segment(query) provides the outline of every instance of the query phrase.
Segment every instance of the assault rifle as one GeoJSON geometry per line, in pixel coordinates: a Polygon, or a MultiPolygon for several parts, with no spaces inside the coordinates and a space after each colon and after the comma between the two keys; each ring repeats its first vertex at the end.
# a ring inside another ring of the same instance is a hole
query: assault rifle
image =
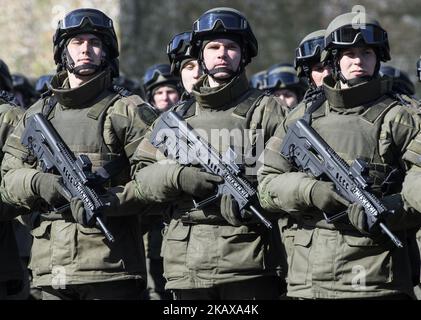
{"type": "Polygon", "coordinates": [[[89,225],[96,224],[103,232],[106,237],[110,242],[114,242],[114,238],[105,225],[100,217],[101,211],[106,205],[90,185],[94,185],[97,178],[96,174],[92,172],[92,164],[88,156],[84,155],[80,155],[76,158],[72,151],[67,146],[47,119],[40,113],[36,113],[28,118],[25,130],[21,139],[21,143],[28,148],[31,153],[37,157],[40,167],[45,173],[55,168],[62,178],[62,182],[66,190],[71,194],[71,198],[76,197],[83,202],[86,214],[86,220],[89,225]]]}
{"type": "Polygon", "coordinates": [[[193,201],[196,208],[201,208],[214,201],[223,194],[230,194],[237,201],[241,213],[244,218],[244,209],[248,208],[267,228],[271,229],[272,225],[251,203],[256,197],[256,190],[241,175],[241,170],[234,161],[236,156],[233,148],[228,148],[226,154],[223,156],[197,133],[189,124],[174,111],[169,111],[162,114],[155,126],[151,135],[150,141],[155,147],[160,149],[166,156],[170,156],[181,164],[192,164],[199,163],[207,172],[224,177],[224,182],[218,185],[216,193],[207,199],[203,200],[199,202],[193,201]]]}
{"type": "MultiPolygon", "coordinates": [[[[360,159],[356,159],[350,166],[334,151],[312,127],[304,119],[300,119],[288,128],[286,135],[281,146],[281,153],[291,164],[305,172],[310,173],[316,178],[324,176],[334,183],[336,189],[339,194],[350,202],[362,205],[367,216],[367,221],[369,229],[378,224],[384,233],[388,235],[395,245],[400,248],[404,246],[399,240],[386,226],[382,221],[386,214],[392,214],[376,196],[369,191],[370,184],[364,174],[367,168],[367,164],[360,159]]],[[[332,222],[344,216],[346,212],[328,216],[325,212],[324,215],[327,222],[332,222]]]]}

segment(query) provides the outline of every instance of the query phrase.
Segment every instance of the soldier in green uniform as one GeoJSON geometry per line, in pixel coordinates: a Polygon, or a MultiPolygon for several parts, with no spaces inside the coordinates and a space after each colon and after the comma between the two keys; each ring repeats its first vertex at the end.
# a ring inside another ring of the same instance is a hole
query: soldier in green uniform
{"type": "Polygon", "coordinates": [[[143,78],[143,83],[147,101],[157,109],[158,111],[163,112],[167,110],[180,100],[181,92],[180,78],[171,74],[171,67],[167,64],[156,64],[147,69],[143,78]]]}
{"type": "Polygon", "coordinates": [[[311,90],[322,86],[324,77],[325,77],[331,73],[330,66],[325,64],[321,61],[321,57],[324,47],[324,41],[325,29],[315,31],[305,36],[296,49],[295,54],[294,66],[297,71],[297,76],[301,78],[306,78],[311,90]]]}
{"type": "Polygon", "coordinates": [[[380,62],[390,60],[389,45],[386,32],[377,21],[367,15],[362,19],[357,19],[357,13],[347,13],[337,17],[328,26],[325,37],[326,48],[333,74],[324,78],[323,89],[326,99],[317,109],[303,103],[291,112],[268,143],[265,150],[265,163],[259,174],[259,198],[263,207],[271,211],[284,210],[296,219],[298,226],[295,234],[288,272],[288,296],[303,299],[406,299],[413,296],[413,268],[411,264],[411,249],[415,239],[413,228],[420,227],[420,215],[406,206],[400,194],[403,177],[411,165],[410,161],[413,156],[413,139],[420,131],[420,117],[417,110],[402,105],[390,95],[393,83],[388,79],[379,77],[380,62]],[[332,182],[313,179],[311,175],[295,170],[288,161],[280,155],[280,147],[288,126],[305,115],[311,125],[330,146],[348,163],[359,158],[369,163],[369,175],[372,179],[371,191],[379,197],[388,209],[394,210],[394,214],[385,216],[385,223],[403,243],[404,247],[399,249],[377,228],[369,229],[364,209],[355,203],[351,204],[337,193],[332,182]],[[346,211],[345,217],[332,223],[327,223],[322,213],[333,214],[346,211]]]}
{"type": "Polygon", "coordinates": [[[184,90],[180,100],[183,101],[190,99],[193,86],[198,80],[202,74],[198,61],[190,55],[191,46],[190,44],[192,32],[184,32],[176,35],[172,38],[167,47],[167,53],[171,67],[171,73],[175,76],[180,77],[184,90]]]}
{"type": "MultiPolygon", "coordinates": [[[[150,144],[146,135],[136,151],[136,156],[140,161],[136,179],[142,200],[169,203],[164,216],[168,224],[161,249],[164,260],[164,274],[167,280],[166,288],[172,290],[176,299],[275,299],[279,297],[277,275],[283,258],[280,254],[279,230],[269,230],[256,219],[241,218],[236,200],[227,195],[200,209],[195,208],[193,200],[211,196],[217,183],[222,183],[222,177],[206,173],[197,167],[177,164],[167,159],[150,144]]],[[[283,117],[282,108],[274,98],[250,87],[245,74],[245,67],[257,53],[258,48],[257,41],[248,22],[242,13],[230,8],[215,8],[206,12],[194,23],[191,54],[198,59],[204,74],[194,86],[192,93],[196,103],[183,103],[174,108],[195,130],[199,130],[222,155],[232,143],[239,157],[236,162],[245,170],[248,179],[255,182],[254,164],[247,163],[240,157],[249,150],[258,151],[258,144],[264,145],[264,139],[272,134],[283,117]],[[221,131],[232,135],[231,139],[220,139],[221,131]],[[259,132],[261,139],[256,138],[259,132]]]]}
{"type": "Polygon", "coordinates": [[[393,80],[393,90],[397,99],[399,99],[401,103],[408,106],[408,107],[417,108],[419,107],[419,101],[415,97],[415,87],[414,83],[410,80],[409,76],[403,71],[391,66],[387,65],[382,65],[380,69],[380,74],[384,76],[390,76],[393,80]]]}
{"type": "Polygon", "coordinates": [[[133,154],[147,127],[156,117],[155,111],[139,97],[113,87],[112,78],[118,75],[118,46],[112,20],[99,10],[84,8],[69,12],[59,23],[54,38],[54,58],[59,70],[51,81],[52,91],[32,106],[24,115],[13,133],[8,139],[4,148],[5,156],[2,166],[3,179],[2,185],[11,203],[41,211],[32,231],[34,238],[30,262],[35,285],[41,287],[43,299],[139,299],[146,283],[144,248],[137,215],[142,209],[142,205],[137,199],[134,186],[130,179],[133,154]],[[59,175],[42,172],[38,163],[21,143],[21,138],[29,116],[42,112],[75,155],[84,154],[90,158],[94,170],[108,174],[110,178],[103,186],[107,192],[100,195],[106,206],[102,212],[108,228],[115,238],[115,242],[109,243],[100,229],[86,224],[82,200],[75,198],[71,199],[69,209],[59,213],[53,210],[66,202],[63,196],[63,189],[59,175]]]}
{"type": "MultiPolygon", "coordinates": [[[[6,197],[0,193],[0,262],[0,300],[9,299],[23,288],[25,279],[21,264],[12,221],[13,218],[21,214],[28,213],[25,209],[16,207],[9,205],[2,200],[6,197]]],[[[13,104],[13,96],[10,92],[12,89],[12,79],[7,66],[0,58],[0,147],[4,146],[6,139],[11,133],[18,122],[23,112],[17,106],[13,104]]],[[[0,152],[0,160],[3,159],[3,152],[0,152]]]]}
{"type": "Polygon", "coordinates": [[[307,89],[307,85],[306,81],[302,78],[298,78],[295,70],[293,66],[288,63],[282,63],[271,66],[267,71],[266,85],[266,89],[268,90],[276,96],[283,102],[287,105],[290,110],[292,109],[302,100],[307,89]]]}

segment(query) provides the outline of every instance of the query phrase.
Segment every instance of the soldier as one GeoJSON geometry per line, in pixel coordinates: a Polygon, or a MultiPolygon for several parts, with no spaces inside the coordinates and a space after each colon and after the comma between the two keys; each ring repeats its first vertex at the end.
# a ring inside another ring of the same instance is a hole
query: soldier
{"type": "Polygon", "coordinates": [[[132,93],[138,95],[143,98],[144,96],[142,85],[141,86],[140,82],[135,79],[130,78],[121,74],[121,71],[119,77],[115,77],[113,80],[113,84],[117,86],[122,87],[126,89],[132,93]]]}
{"type": "Polygon", "coordinates": [[[137,215],[143,208],[135,196],[134,184],[130,181],[132,155],[146,128],[155,118],[154,111],[138,96],[128,95],[122,90],[114,91],[111,78],[118,75],[118,44],[112,20],[102,12],[96,9],[82,8],[70,12],[59,22],[53,39],[54,47],[54,59],[59,71],[51,81],[52,90],[35,104],[24,114],[15,131],[8,139],[4,148],[5,158],[2,164],[3,179],[2,184],[10,202],[40,211],[39,220],[35,222],[32,232],[34,239],[29,267],[33,270],[34,284],[42,289],[42,299],[140,299],[146,281],[144,249],[137,215]],[[21,137],[29,116],[42,112],[75,155],[86,154],[92,160],[93,170],[106,171],[110,178],[103,186],[106,192],[99,195],[106,205],[103,211],[103,217],[116,242],[110,243],[99,228],[86,224],[84,207],[81,199],[73,198],[70,202],[70,210],[64,210],[60,213],[53,209],[65,204],[60,176],[42,172],[38,163],[21,143],[21,137]]]}
{"type": "Polygon", "coordinates": [[[262,70],[262,71],[255,73],[250,79],[250,86],[257,89],[261,90],[265,90],[266,88],[266,80],[267,74],[266,70],[262,70]]]}
{"type": "Polygon", "coordinates": [[[384,76],[390,76],[393,80],[393,89],[396,98],[400,100],[401,103],[409,107],[418,108],[419,106],[419,101],[415,97],[415,86],[413,82],[409,78],[407,74],[403,71],[393,67],[389,66],[382,65],[380,69],[380,74],[384,76]]]}
{"type": "Polygon", "coordinates": [[[309,34],[303,38],[295,52],[294,66],[297,71],[298,77],[306,79],[312,89],[322,86],[324,77],[325,77],[331,73],[330,67],[321,61],[321,55],[324,48],[324,40],[325,30],[319,30],[309,34]]]}
{"type": "Polygon", "coordinates": [[[12,74],[13,86],[13,92],[17,103],[21,108],[26,109],[36,101],[39,97],[38,93],[33,87],[29,81],[24,75],[20,74],[12,74]]]}
{"type": "MultiPolygon", "coordinates": [[[[148,133],[135,152],[140,161],[139,167],[145,166],[137,172],[136,177],[142,201],[168,202],[165,218],[169,225],[164,236],[162,251],[164,262],[164,274],[167,280],[166,288],[172,290],[176,299],[277,299],[279,295],[276,277],[281,262],[279,233],[269,230],[256,219],[241,218],[236,201],[228,195],[224,195],[213,203],[201,209],[195,209],[193,198],[206,198],[212,195],[217,184],[222,182],[222,177],[206,173],[197,167],[171,163],[160,153],[148,142],[148,133]]],[[[248,22],[242,13],[234,9],[221,7],[208,10],[194,22],[191,54],[198,59],[204,74],[194,86],[192,93],[196,101],[193,105],[186,103],[175,106],[175,111],[179,112],[190,125],[206,135],[207,139],[222,155],[232,143],[239,149],[237,161],[243,169],[251,169],[246,178],[253,180],[253,165],[247,165],[240,157],[248,150],[258,150],[258,144],[273,133],[282,117],[282,109],[275,98],[250,87],[245,72],[245,67],[257,54],[258,48],[257,41],[248,22]],[[244,138],[233,136],[220,142],[220,131],[239,135],[239,128],[244,138]],[[256,128],[262,128],[263,139],[256,139],[256,128]]]]}
{"type": "Polygon", "coordinates": [[[180,77],[185,91],[180,100],[183,101],[190,99],[193,86],[202,74],[202,72],[197,60],[191,56],[190,52],[191,48],[190,44],[192,32],[184,32],[174,36],[171,40],[167,47],[167,53],[171,67],[171,72],[175,77],[180,77]]]}
{"type": "MultiPolygon", "coordinates": [[[[21,214],[28,213],[25,209],[12,206],[4,202],[5,195],[1,194],[0,205],[0,296],[0,300],[10,299],[22,290],[26,279],[24,275],[19,256],[18,248],[16,243],[13,225],[11,220],[15,217],[21,214]]],[[[12,80],[6,64],[0,59],[0,147],[4,146],[6,138],[13,130],[22,114],[22,112],[17,106],[13,104],[13,96],[2,89],[12,90],[12,80]]],[[[0,161],[3,157],[2,151],[0,154],[0,161]]]]}
{"type": "Polygon", "coordinates": [[[272,65],[267,71],[267,78],[266,89],[267,89],[276,96],[287,105],[289,109],[293,109],[302,99],[306,90],[307,90],[307,85],[304,80],[297,77],[296,72],[293,66],[286,63],[272,65]]]}
{"type": "Polygon", "coordinates": [[[35,90],[39,93],[37,94],[41,95],[49,90],[48,86],[53,78],[54,75],[50,74],[45,74],[47,75],[43,75],[38,78],[35,84],[35,90]]]}
{"type": "Polygon", "coordinates": [[[166,64],[156,64],[147,69],[143,78],[144,89],[147,101],[155,107],[158,111],[162,112],[168,110],[172,106],[179,101],[181,95],[180,84],[180,79],[172,75],[170,65],[166,64]]]}
{"type": "Polygon", "coordinates": [[[6,63],[1,59],[0,60],[0,91],[3,91],[7,93],[12,93],[13,91],[13,81],[8,67],[6,63]]]}
{"type": "MultiPolygon", "coordinates": [[[[170,292],[165,290],[165,280],[163,276],[163,260],[161,255],[162,237],[164,230],[164,224],[161,212],[150,212],[149,215],[142,217],[142,229],[145,233],[144,238],[148,276],[147,299],[154,300],[168,300],[172,298],[170,292]]],[[[201,73],[197,60],[190,55],[190,48],[191,32],[184,32],[174,36],[169,43],[167,47],[167,53],[171,67],[171,74],[175,77],[181,77],[181,81],[185,90],[181,97],[181,101],[189,100],[192,104],[195,100],[190,95],[193,86],[197,81],[201,73]]]]}
{"type": "Polygon", "coordinates": [[[412,210],[405,211],[400,192],[404,174],[411,165],[410,159],[415,157],[413,150],[419,150],[412,140],[420,131],[420,117],[417,110],[405,107],[389,95],[392,88],[392,81],[379,77],[380,62],[390,60],[389,45],[386,32],[377,21],[367,15],[363,19],[355,12],[338,16],[328,26],[325,37],[326,48],[333,74],[324,78],[323,90],[327,100],[317,108],[303,103],[290,113],[266,146],[265,153],[265,164],[259,173],[259,200],[265,209],[287,211],[298,223],[288,271],[288,296],[303,299],[345,299],[349,298],[386,299],[407,299],[413,296],[411,273],[411,263],[409,251],[415,239],[415,234],[410,228],[419,227],[421,216],[412,210]],[[402,249],[396,248],[387,236],[376,227],[369,229],[364,209],[358,204],[351,204],[336,192],[332,182],[316,180],[308,174],[296,171],[280,154],[280,147],[288,126],[304,115],[311,125],[330,146],[348,163],[359,158],[369,163],[369,175],[372,179],[371,191],[381,199],[386,207],[395,213],[385,216],[385,223],[405,245],[402,249]],[[329,224],[324,218],[324,213],[330,215],[346,212],[345,217],[329,224]]]}

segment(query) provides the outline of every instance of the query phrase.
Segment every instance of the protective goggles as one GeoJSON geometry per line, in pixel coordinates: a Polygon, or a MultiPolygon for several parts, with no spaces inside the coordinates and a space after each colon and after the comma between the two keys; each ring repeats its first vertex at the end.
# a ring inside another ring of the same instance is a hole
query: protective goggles
{"type": "Polygon", "coordinates": [[[296,57],[297,59],[301,59],[312,58],[316,56],[316,54],[320,54],[324,47],[324,37],[318,37],[320,38],[311,39],[303,43],[297,48],[296,49],[296,57]]]}
{"type": "Polygon", "coordinates": [[[37,81],[35,85],[35,89],[37,92],[41,92],[45,91],[48,87],[47,83],[48,84],[49,84],[53,76],[51,75],[42,75],[37,81]]]}
{"type": "Polygon", "coordinates": [[[204,15],[195,21],[193,25],[193,31],[196,32],[210,31],[213,30],[217,21],[221,22],[225,29],[230,30],[244,30],[248,27],[248,23],[242,16],[232,13],[215,12],[211,12],[204,15]]]}
{"type": "Polygon", "coordinates": [[[59,23],[59,29],[70,29],[80,27],[83,23],[85,19],[88,19],[91,25],[95,27],[102,28],[113,28],[113,23],[111,19],[99,10],[91,9],[77,9],[67,14],[59,23]]]}
{"type": "Polygon", "coordinates": [[[174,36],[167,46],[167,54],[170,55],[176,55],[181,53],[180,50],[184,47],[185,49],[189,43],[190,45],[191,37],[191,32],[184,32],[178,34],[174,36]]]}
{"type": "Polygon", "coordinates": [[[356,29],[351,25],[337,29],[326,37],[326,44],[331,43],[338,45],[352,45],[356,43],[359,39],[359,35],[360,33],[365,43],[375,45],[384,43],[387,39],[387,33],[381,28],[375,25],[362,25],[356,29]]]}
{"type": "Polygon", "coordinates": [[[155,80],[161,75],[165,77],[172,77],[170,67],[171,66],[164,64],[160,65],[155,66],[157,67],[152,67],[146,71],[145,76],[144,74],[143,80],[144,84],[147,84],[155,80]]]}
{"type": "Polygon", "coordinates": [[[262,89],[266,87],[266,78],[265,74],[260,74],[262,75],[257,75],[252,77],[250,81],[251,82],[251,86],[254,88],[262,89]]]}
{"type": "Polygon", "coordinates": [[[295,75],[291,73],[287,72],[272,72],[274,73],[269,73],[267,77],[267,87],[270,88],[274,88],[278,86],[279,84],[283,84],[286,86],[293,85],[299,83],[298,77],[295,75]]]}

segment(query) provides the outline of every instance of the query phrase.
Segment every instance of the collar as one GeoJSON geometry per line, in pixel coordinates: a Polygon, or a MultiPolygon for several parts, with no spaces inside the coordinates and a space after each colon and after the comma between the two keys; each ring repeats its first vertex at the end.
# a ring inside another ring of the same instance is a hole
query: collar
{"type": "Polygon", "coordinates": [[[202,76],[193,88],[192,94],[200,105],[205,108],[217,109],[224,108],[228,106],[236,105],[237,101],[249,88],[249,83],[246,76],[245,72],[243,72],[226,83],[214,88],[209,87],[208,75],[202,76]]]}
{"type": "Polygon", "coordinates": [[[66,70],[55,75],[51,82],[53,93],[59,103],[66,108],[80,108],[86,106],[96,98],[100,96],[102,92],[103,92],[111,86],[111,73],[109,69],[106,69],[87,82],[76,88],[70,88],[66,70]]]}
{"type": "Polygon", "coordinates": [[[337,82],[333,78],[331,75],[324,78],[323,83],[323,87],[325,94],[330,106],[340,108],[352,108],[369,104],[369,103],[377,100],[385,94],[391,91],[393,82],[386,78],[376,78],[366,82],[344,89],[340,88],[337,82]]]}

